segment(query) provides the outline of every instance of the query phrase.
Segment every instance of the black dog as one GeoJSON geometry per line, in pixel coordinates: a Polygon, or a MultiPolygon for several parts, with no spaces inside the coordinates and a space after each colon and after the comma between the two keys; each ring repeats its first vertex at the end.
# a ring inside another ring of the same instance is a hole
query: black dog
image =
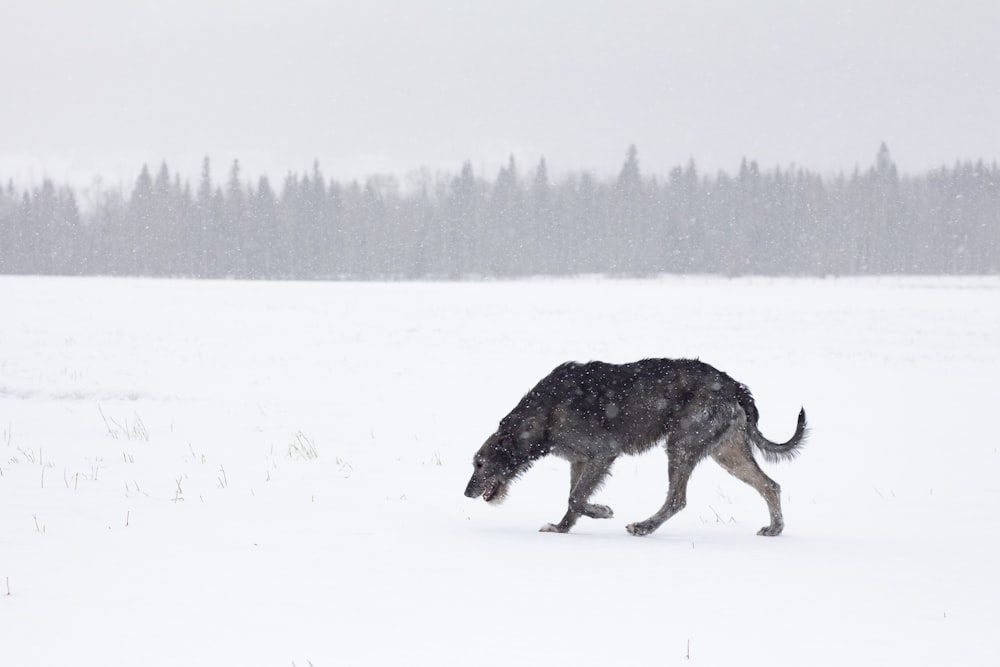
{"type": "Polygon", "coordinates": [[[488,438],[473,459],[474,470],[464,494],[470,498],[481,495],[487,502],[498,503],[505,497],[510,483],[528,470],[536,460],[551,453],[571,462],[569,508],[560,523],[542,526],[544,532],[568,532],[580,516],[612,518],[611,507],[589,503],[590,496],[600,487],[618,456],[640,454],[662,441],[668,454],[669,488],[665,504],[650,519],[626,526],[630,535],[648,535],[685,506],[687,481],[696,465],[707,456],[760,493],[767,503],[771,522],[757,533],[771,537],[781,534],[783,527],[779,485],[763,473],[752,456],[754,446],[770,462],[794,457],[806,438],[805,410],[800,411],[794,436],[782,445],[767,440],[757,428],[758,412],[750,391],[723,372],[697,360],[649,359],[622,365],[599,362],[562,364],[536,385],[500,423],[496,432],[488,438]]]}

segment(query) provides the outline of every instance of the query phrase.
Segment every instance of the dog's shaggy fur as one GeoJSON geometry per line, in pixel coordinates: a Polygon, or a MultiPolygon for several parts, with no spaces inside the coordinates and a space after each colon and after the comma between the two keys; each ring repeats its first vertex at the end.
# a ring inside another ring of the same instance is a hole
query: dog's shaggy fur
{"type": "Polygon", "coordinates": [[[537,384],[500,423],[473,458],[474,470],[464,494],[471,498],[482,496],[487,502],[498,503],[506,496],[511,482],[527,471],[536,460],[551,453],[571,463],[569,508],[560,522],[541,527],[544,532],[568,532],[580,516],[612,518],[611,507],[589,503],[591,495],[602,485],[618,455],[639,454],[662,442],[668,455],[669,487],[665,504],[647,520],[627,525],[628,533],[639,536],[651,533],[685,506],[687,481],[696,465],[708,455],[737,478],[754,487],[767,502],[771,522],[757,533],[768,536],[781,534],[783,527],[779,485],[763,473],[752,456],[754,447],[770,462],[795,457],[806,438],[806,412],[800,411],[794,436],[783,445],[766,439],[757,428],[758,412],[749,389],[724,373],[698,360],[649,359],[622,365],[599,362],[562,364],[537,384]]]}

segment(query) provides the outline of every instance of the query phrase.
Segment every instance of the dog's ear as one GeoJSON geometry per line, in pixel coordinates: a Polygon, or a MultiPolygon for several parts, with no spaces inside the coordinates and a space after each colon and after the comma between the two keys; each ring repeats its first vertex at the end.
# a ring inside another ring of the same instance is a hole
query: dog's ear
{"type": "Polygon", "coordinates": [[[543,420],[537,414],[526,418],[522,423],[516,438],[516,445],[519,451],[526,452],[530,451],[532,447],[540,443],[544,438],[545,428],[543,420]]]}
{"type": "Polygon", "coordinates": [[[501,451],[510,452],[514,452],[516,447],[515,439],[509,434],[503,434],[498,437],[497,442],[497,446],[501,451]]]}

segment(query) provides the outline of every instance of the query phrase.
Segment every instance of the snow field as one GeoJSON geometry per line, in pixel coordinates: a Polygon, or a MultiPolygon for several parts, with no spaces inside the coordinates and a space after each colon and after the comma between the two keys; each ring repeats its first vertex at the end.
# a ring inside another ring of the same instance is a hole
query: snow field
{"type": "Polygon", "coordinates": [[[993,665],[999,658],[996,555],[1000,542],[1000,442],[993,429],[1000,364],[1000,280],[927,278],[799,280],[692,278],[395,284],[210,282],[2,277],[0,286],[0,648],[10,665],[655,664],[747,665],[940,664],[993,665]],[[525,391],[557,364],[569,359],[623,362],[647,356],[698,356],[751,386],[765,435],[780,441],[791,435],[799,405],[806,407],[813,435],[798,461],[764,467],[782,486],[787,531],[775,540],[753,535],[768,520],[765,504],[754,492],[708,461],[692,477],[687,508],[649,538],[631,538],[623,527],[656,511],[665,496],[666,460],[660,451],[618,461],[614,476],[595,499],[615,508],[613,520],[582,520],[569,536],[535,532],[563,514],[569,465],[554,459],[537,463],[499,509],[462,497],[472,453],[525,391]]]}

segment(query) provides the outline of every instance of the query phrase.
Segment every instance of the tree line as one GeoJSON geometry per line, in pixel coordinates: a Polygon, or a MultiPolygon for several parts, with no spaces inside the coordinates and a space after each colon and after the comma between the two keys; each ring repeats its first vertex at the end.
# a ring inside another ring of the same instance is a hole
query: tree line
{"type": "Polygon", "coordinates": [[[213,183],[208,157],[195,188],[163,164],[154,173],[144,166],[130,191],[103,189],[84,213],[73,190],[46,180],[39,186],[18,190],[11,181],[0,189],[0,274],[110,275],[266,279],[408,279],[590,274],[634,276],[674,273],[739,275],[990,274],[1000,273],[1000,171],[996,163],[962,162],[914,176],[901,176],[883,144],[870,168],[825,177],[800,167],[761,169],[756,162],[744,160],[735,173],[701,174],[692,160],[661,177],[643,175],[635,146],[629,147],[617,177],[600,178],[583,171],[553,181],[544,159],[525,172],[513,157],[491,180],[465,163],[457,174],[418,173],[406,189],[394,177],[378,176],[345,184],[325,178],[318,164],[305,174],[288,173],[278,190],[265,175],[255,183],[245,182],[235,161],[224,183],[213,183]]]}

